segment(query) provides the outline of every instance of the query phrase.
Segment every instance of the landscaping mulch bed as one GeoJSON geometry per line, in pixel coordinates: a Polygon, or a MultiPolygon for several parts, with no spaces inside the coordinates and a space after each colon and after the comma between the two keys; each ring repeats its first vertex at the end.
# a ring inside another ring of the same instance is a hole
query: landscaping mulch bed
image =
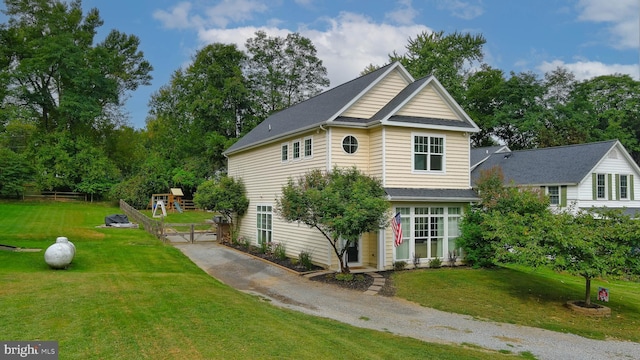
{"type": "MultiPolygon", "coordinates": [[[[365,273],[356,273],[351,281],[341,280],[336,278],[337,273],[331,273],[329,274],[321,274],[310,277],[310,281],[317,281],[352,290],[365,292],[373,284],[374,278],[365,273]]],[[[282,259],[277,258],[271,253],[263,253],[260,248],[252,246],[247,247],[241,244],[231,244],[225,243],[224,245],[252,255],[295,271],[301,274],[316,271],[325,270],[321,267],[315,266],[311,269],[307,269],[290,258],[282,259]]],[[[395,296],[395,288],[392,283],[391,277],[392,271],[377,272],[386,279],[385,284],[379,292],[380,295],[391,296],[395,296]]]]}

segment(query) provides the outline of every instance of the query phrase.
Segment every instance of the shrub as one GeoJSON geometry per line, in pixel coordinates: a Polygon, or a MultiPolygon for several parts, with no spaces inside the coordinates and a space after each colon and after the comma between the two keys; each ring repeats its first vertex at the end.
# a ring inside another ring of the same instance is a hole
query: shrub
{"type": "Polygon", "coordinates": [[[284,260],[287,258],[286,253],[285,245],[281,243],[276,243],[278,244],[273,244],[272,247],[273,254],[276,258],[280,260],[284,260]]]}
{"type": "Polygon", "coordinates": [[[405,261],[395,261],[393,264],[394,270],[396,271],[400,271],[405,269],[407,265],[407,262],[405,261]]]}
{"type": "Polygon", "coordinates": [[[335,274],[335,279],[341,281],[351,281],[354,279],[354,275],[351,273],[339,273],[335,274]]]}
{"type": "Polygon", "coordinates": [[[431,259],[429,263],[429,267],[434,268],[439,268],[442,266],[442,262],[441,259],[436,257],[436,258],[431,259]]]}
{"type": "Polygon", "coordinates": [[[266,241],[264,241],[260,243],[260,253],[265,254],[269,253],[270,251],[270,243],[266,241]]]}
{"type": "Polygon", "coordinates": [[[307,270],[311,270],[313,268],[312,257],[310,252],[306,251],[301,251],[298,257],[298,260],[301,265],[307,270]]]}

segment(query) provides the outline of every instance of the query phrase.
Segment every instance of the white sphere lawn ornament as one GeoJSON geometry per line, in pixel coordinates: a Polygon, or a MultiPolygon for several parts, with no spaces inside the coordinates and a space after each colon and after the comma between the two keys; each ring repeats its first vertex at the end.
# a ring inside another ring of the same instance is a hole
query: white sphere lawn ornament
{"type": "Polygon", "coordinates": [[[44,255],[45,261],[51,268],[56,269],[66,269],[73,259],[75,251],[73,246],[69,244],[67,239],[67,242],[61,241],[62,242],[57,242],[48,247],[44,255]]]}
{"type": "Polygon", "coordinates": [[[72,249],[73,256],[75,256],[76,249],[74,244],[70,241],[69,241],[67,237],[59,237],[56,239],[56,243],[67,243],[72,249]]]}

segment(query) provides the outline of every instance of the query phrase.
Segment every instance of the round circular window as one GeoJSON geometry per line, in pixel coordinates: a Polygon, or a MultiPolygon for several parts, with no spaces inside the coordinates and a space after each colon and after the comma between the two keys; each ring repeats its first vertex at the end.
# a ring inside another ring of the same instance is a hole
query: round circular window
{"type": "Polygon", "coordinates": [[[355,153],[357,151],[358,147],[358,143],[357,139],[353,136],[347,136],[343,139],[342,143],[343,149],[346,153],[351,154],[355,153]]]}

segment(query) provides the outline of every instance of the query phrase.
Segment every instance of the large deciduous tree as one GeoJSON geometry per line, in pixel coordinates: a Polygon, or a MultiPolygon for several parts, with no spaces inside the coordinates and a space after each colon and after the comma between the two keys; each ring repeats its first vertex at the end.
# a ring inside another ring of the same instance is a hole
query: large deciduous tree
{"type": "Polygon", "coordinates": [[[6,8],[5,13],[9,18],[8,24],[0,26],[0,45],[3,61],[7,66],[0,69],[0,78],[9,85],[4,101],[31,109],[36,114],[39,128],[44,132],[68,130],[75,134],[93,134],[110,107],[117,107],[122,105],[126,92],[134,90],[139,86],[149,84],[151,67],[138,49],[139,40],[136,36],[124,34],[113,29],[101,43],[93,44],[98,27],[102,26],[103,22],[95,8],[83,14],[80,0],[67,2],[58,0],[5,0],[6,8]]]}
{"type": "Polygon", "coordinates": [[[385,221],[389,205],[386,199],[386,194],[379,180],[366,176],[354,168],[348,169],[335,168],[332,172],[323,172],[319,170],[313,170],[296,180],[290,179],[287,185],[283,187],[281,197],[277,200],[276,213],[288,222],[300,222],[319,231],[328,241],[332,247],[339,261],[341,272],[348,273],[349,268],[344,256],[350,243],[355,242],[361,234],[376,231],[385,226],[385,221]]]}
{"type": "Polygon", "coordinates": [[[318,94],[324,88],[330,86],[326,68],[322,65],[322,61],[316,56],[316,49],[310,39],[304,37],[297,33],[290,33],[285,38],[268,36],[264,31],[258,31],[253,38],[247,40],[246,47],[250,57],[247,72],[256,101],[261,107],[259,115],[262,120],[272,113],[283,109],[318,94]]]}
{"type": "Polygon", "coordinates": [[[483,60],[482,46],[487,42],[481,34],[476,35],[456,32],[445,35],[444,31],[437,32],[423,32],[408,40],[405,53],[401,55],[396,52],[390,53],[390,61],[400,61],[403,65],[415,78],[419,78],[430,75],[434,75],[458,102],[463,98],[464,80],[470,72],[472,67],[483,60]]]}
{"type": "Polygon", "coordinates": [[[198,183],[226,167],[226,160],[221,153],[242,135],[255,126],[247,83],[242,71],[245,65],[246,57],[236,46],[217,43],[203,47],[194,57],[192,64],[184,70],[178,69],[173,75],[169,83],[153,94],[150,103],[150,116],[147,121],[147,128],[150,141],[149,145],[155,153],[169,160],[172,165],[168,171],[175,174],[180,173],[199,179],[198,183]]]}

